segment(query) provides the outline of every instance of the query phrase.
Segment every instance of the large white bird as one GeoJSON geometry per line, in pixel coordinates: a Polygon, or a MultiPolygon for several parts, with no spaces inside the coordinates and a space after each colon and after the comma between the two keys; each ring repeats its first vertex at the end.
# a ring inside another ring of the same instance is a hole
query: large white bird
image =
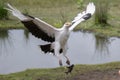
{"type": "Polygon", "coordinates": [[[54,56],[55,56],[59,59],[59,63],[61,67],[62,65],[62,61],[60,55],[63,54],[63,56],[67,59],[66,62],[69,66],[70,65],[70,61],[68,57],[66,56],[67,50],[67,41],[69,37],[71,31],[80,23],[88,19],[94,14],[95,10],[95,6],[92,2],[88,4],[86,10],[81,13],[80,13],[73,19],[74,20],[70,22],[66,22],[62,27],[63,28],[56,28],[49,24],[43,21],[42,20],[35,17],[29,16],[31,15],[26,15],[22,13],[18,10],[15,8],[14,8],[9,4],[6,5],[9,7],[5,8],[5,9],[9,11],[22,22],[27,29],[36,37],[40,38],[45,41],[50,42],[49,44],[44,45],[40,45],[41,50],[45,52],[45,53],[50,52],[52,52],[54,56]]]}

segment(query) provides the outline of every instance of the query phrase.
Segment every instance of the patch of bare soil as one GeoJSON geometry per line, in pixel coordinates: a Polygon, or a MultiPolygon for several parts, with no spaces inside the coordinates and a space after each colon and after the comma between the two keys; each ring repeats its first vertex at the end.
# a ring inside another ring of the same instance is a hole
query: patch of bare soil
{"type": "Polygon", "coordinates": [[[70,80],[120,80],[120,75],[118,73],[119,69],[116,69],[112,70],[105,70],[101,71],[97,70],[86,73],[82,74],[80,74],[76,75],[73,79],[70,80]]]}

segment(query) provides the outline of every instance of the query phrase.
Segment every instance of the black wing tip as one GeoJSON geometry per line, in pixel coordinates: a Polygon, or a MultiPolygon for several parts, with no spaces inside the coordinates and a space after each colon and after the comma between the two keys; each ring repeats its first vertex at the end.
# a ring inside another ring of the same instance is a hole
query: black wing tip
{"type": "Polygon", "coordinates": [[[91,16],[91,13],[87,13],[87,14],[83,16],[83,19],[88,20],[90,17],[91,19],[92,14],[91,16]]]}

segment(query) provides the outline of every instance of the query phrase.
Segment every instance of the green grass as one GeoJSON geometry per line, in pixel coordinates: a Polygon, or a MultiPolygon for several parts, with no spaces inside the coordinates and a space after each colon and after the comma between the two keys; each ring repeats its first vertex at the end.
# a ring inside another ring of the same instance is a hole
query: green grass
{"type": "MultiPolygon", "coordinates": [[[[65,1],[57,0],[38,0],[34,1],[26,0],[25,1],[19,0],[8,0],[8,3],[10,3],[22,12],[25,13],[27,13],[31,15],[39,18],[56,27],[62,27],[63,23],[63,22],[67,21],[71,21],[78,12],[77,5],[76,1],[77,2],[78,1],[72,0],[63,0],[65,1]],[[72,13],[68,12],[70,11],[74,11],[72,13]]],[[[5,24],[7,28],[7,24],[9,29],[9,25],[10,25],[14,27],[15,26],[13,22],[13,21],[10,20],[8,24],[7,21],[5,24]]],[[[15,21],[16,24],[16,21],[20,21],[18,19],[14,17],[10,14],[9,13],[9,18],[15,21]]],[[[2,24],[1,26],[0,24],[0,27],[4,27],[4,24],[2,24]]],[[[1,24],[1,20],[0,23],[1,24]]]]}
{"type": "MultiPolygon", "coordinates": [[[[67,69],[64,67],[57,68],[45,69],[28,69],[28,70],[16,73],[14,73],[6,75],[0,75],[0,80],[72,80],[76,76],[81,75],[79,74],[84,74],[94,71],[103,72],[109,70],[107,71],[111,70],[120,69],[120,62],[113,62],[111,63],[102,64],[96,65],[75,65],[74,69],[70,75],[67,75],[64,73],[67,69]]],[[[94,74],[89,74],[92,75],[94,74]]]]}
{"type": "Polygon", "coordinates": [[[101,24],[102,26],[103,27],[107,25],[108,15],[108,10],[109,4],[109,0],[96,0],[95,2],[94,0],[96,7],[95,20],[95,24],[98,25],[96,24],[101,24]]]}
{"type": "Polygon", "coordinates": [[[8,11],[4,9],[4,6],[5,0],[1,0],[0,3],[0,20],[8,19],[8,11]]]}
{"type": "MultiPolygon", "coordinates": [[[[73,20],[73,19],[78,13],[78,12],[82,11],[82,9],[78,9],[77,0],[40,0],[32,1],[28,0],[24,1],[20,0],[8,0],[8,3],[10,3],[22,12],[24,13],[28,12],[27,13],[31,15],[39,18],[43,20],[56,27],[62,27],[64,21],[69,21],[73,20]]],[[[16,21],[17,19],[10,14],[10,19],[12,19],[16,21]]],[[[86,5],[84,5],[83,9],[85,9],[86,5]]],[[[8,25],[9,27],[9,24],[8,25]]]]}
{"type": "Polygon", "coordinates": [[[8,20],[3,20],[1,21],[0,22],[0,29],[25,29],[25,27],[20,23],[22,22],[18,21],[10,20],[12,21],[8,20]]]}
{"type": "MultiPolygon", "coordinates": [[[[77,14],[79,12],[83,11],[86,7],[86,5],[91,1],[95,1],[93,0],[84,0],[81,6],[81,8],[79,8],[80,6],[78,4],[78,0],[36,0],[34,1],[28,0],[22,1],[24,0],[7,0],[5,1],[11,4],[24,13],[27,13],[31,15],[39,18],[56,27],[62,27],[62,26],[64,22],[73,20],[73,19],[77,14]]],[[[119,2],[120,4],[120,0],[108,0],[109,2],[108,12],[108,16],[107,23],[110,25],[108,25],[104,28],[103,28],[99,25],[93,25],[95,24],[94,19],[95,15],[91,17],[93,18],[89,20],[80,24],[76,29],[80,29],[87,30],[94,32],[97,34],[101,34],[107,36],[120,36],[120,21],[119,16],[120,12],[119,8],[120,8],[119,2]]],[[[24,27],[17,18],[13,17],[10,13],[9,16],[10,20],[8,21],[1,21],[0,19],[0,28],[4,28],[9,29],[13,28],[15,29],[20,28],[24,28],[24,27]]]]}

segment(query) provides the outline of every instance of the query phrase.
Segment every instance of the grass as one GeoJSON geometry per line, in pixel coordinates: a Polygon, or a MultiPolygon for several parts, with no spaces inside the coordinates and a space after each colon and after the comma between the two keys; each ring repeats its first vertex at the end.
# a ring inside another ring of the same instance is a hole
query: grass
{"type": "MultiPolygon", "coordinates": [[[[74,79],[76,76],[85,74],[93,72],[94,71],[103,72],[107,71],[105,72],[112,70],[120,69],[120,62],[113,62],[111,63],[102,64],[96,65],[75,65],[74,69],[70,75],[67,75],[64,73],[67,69],[64,67],[57,68],[45,69],[28,69],[28,70],[16,73],[14,73],[6,75],[0,75],[0,80],[74,80],[74,79]]],[[[95,74],[90,74],[91,76],[95,74]]],[[[118,73],[117,71],[116,73],[118,73]]],[[[99,76],[101,76],[100,74],[99,76]]]]}
{"type": "MultiPolygon", "coordinates": [[[[6,2],[10,3],[11,4],[24,13],[27,13],[31,15],[39,18],[56,27],[63,27],[61,26],[65,23],[64,22],[73,20],[73,19],[77,14],[78,13],[84,10],[86,6],[91,0],[86,0],[82,2],[81,8],[78,7],[81,7],[77,4],[78,2],[78,0],[37,0],[33,1],[27,0],[24,1],[20,0],[7,0],[6,2]]],[[[120,13],[119,9],[120,7],[119,3],[120,1],[118,0],[113,1],[111,0],[107,0],[109,1],[108,16],[107,23],[110,25],[108,25],[104,28],[101,27],[101,25],[93,25],[95,24],[94,19],[95,15],[89,20],[80,24],[76,29],[79,29],[92,31],[96,33],[97,34],[101,34],[107,36],[120,36],[120,26],[119,28],[120,23],[120,19],[118,17],[120,13]]],[[[9,29],[13,28],[15,29],[20,28],[24,28],[24,27],[17,18],[13,17],[10,13],[9,16],[10,20],[8,21],[3,20],[5,21],[0,20],[0,28],[4,28],[9,29]]]]}
{"type": "Polygon", "coordinates": [[[0,22],[0,29],[25,29],[25,27],[18,21],[10,20],[12,21],[8,20],[3,20],[1,21],[0,22]]]}
{"type": "MultiPolygon", "coordinates": [[[[8,0],[8,3],[10,3],[16,7],[21,11],[24,13],[26,13],[26,12],[31,15],[37,17],[38,17],[43,20],[56,27],[61,27],[63,24],[63,20],[64,22],[67,21],[71,21],[71,19],[73,19],[72,15],[76,15],[78,10],[77,11],[77,7],[75,7],[76,5],[75,3],[77,2],[73,0],[63,0],[65,1],[57,0],[43,0],[45,1],[41,0],[32,1],[28,0],[24,1],[18,0],[8,0]],[[69,11],[73,11],[75,13],[70,13],[69,11]]],[[[12,27],[13,24],[13,27],[16,26],[12,23],[14,22],[10,20],[8,24],[6,21],[5,25],[8,25],[8,29],[9,27],[10,23],[12,27]]],[[[9,18],[15,21],[15,24],[17,20],[18,22],[18,19],[17,19],[10,14],[9,18]]],[[[2,22],[4,21],[0,21],[0,25],[2,22]]],[[[3,25],[1,25],[0,27],[4,26],[3,27],[5,26],[3,25]]],[[[18,25],[18,26],[22,26],[20,25],[22,24],[18,25]]]]}
{"type": "Polygon", "coordinates": [[[4,9],[4,4],[5,0],[1,0],[0,3],[0,20],[8,19],[8,11],[4,9]]]}
{"type": "Polygon", "coordinates": [[[102,26],[103,27],[107,25],[108,13],[109,1],[107,0],[97,0],[96,2],[95,0],[96,8],[95,18],[95,22],[96,26],[97,24],[101,24],[102,26]]]}

